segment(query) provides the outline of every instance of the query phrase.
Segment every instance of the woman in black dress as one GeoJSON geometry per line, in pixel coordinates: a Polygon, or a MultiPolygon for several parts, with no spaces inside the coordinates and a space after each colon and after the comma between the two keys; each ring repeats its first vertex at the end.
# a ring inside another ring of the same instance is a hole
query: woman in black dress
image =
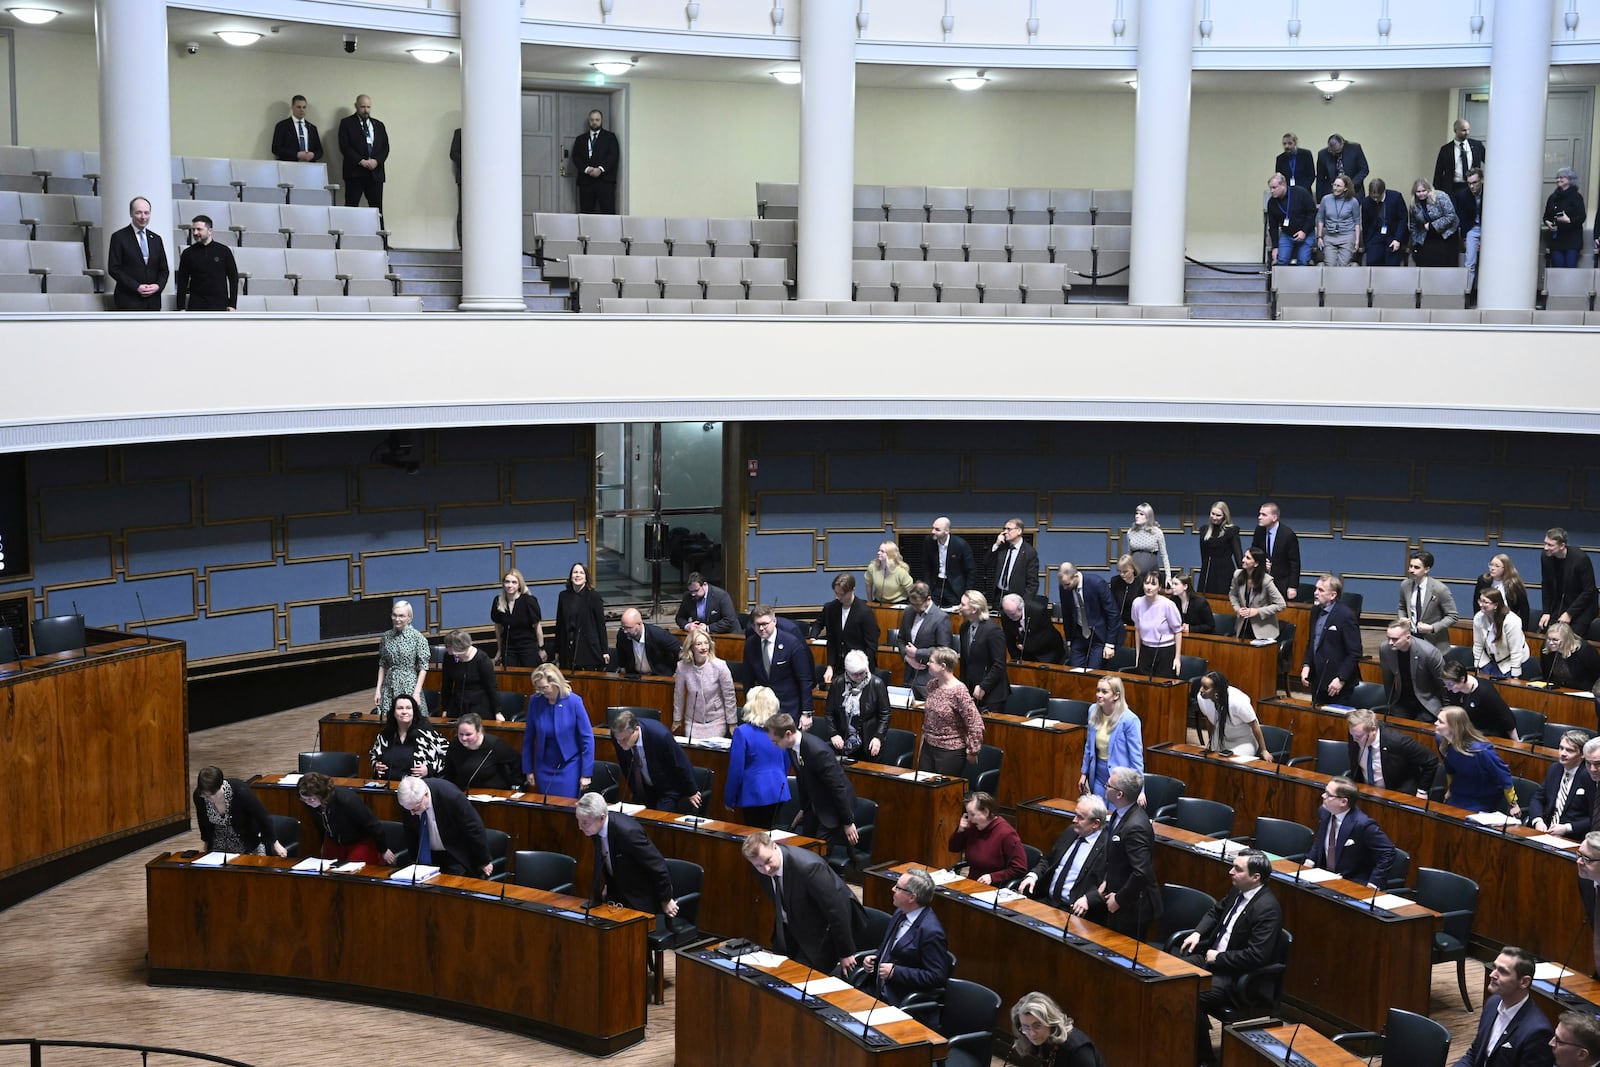
{"type": "Polygon", "coordinates": [[[575,563],[571,568],[566,586],[557,599],[556,631],[559,665],[564,670],[602,670],[607,662],[605,633],[604,604],[601,596],[590,584],[585,564],[575,563]]]}
{"type": "Polygon", "coordinates": [[[535,667],[545,660],[544,635],[540,605],[528,588],[523,575],[515,568],[504,574],[502,591],[491,603],[491,619],[495,626],[498,640],[496,663],[502,666],[535,667]]]}
{"type": "Polygon", "coordinates": [[[369,751],[375,778],[396,781],[409,776],[441,775],[448,742],[433,727],[427,717],[418,715],[417,705],[408,694],[395,696],[391,713],[369,751]]]}
{"type": "Polygon", "coordinates": [[[318,853],[319,858],[382,864],[386,847],[380,822],[355,791],[347,787],[334,785],[327,776],[318,772],[310,772],[301,776],[297,790],[308,817],[321,835],[322,843],[318,853]]]}
{"type": "Polygon", "coordinates": [[[206,766],[199,771],[193,796],[200,833],[206,850],[234,854],[271,854],[282,857],[287,855],[287,849],[275,839],[269,814],[245,781],[227,778],[217,766],[206,766]]]}
{"type": "MultiPolygon", "coordinates": [[[[1107,583],[1124,627],[1132,625],[1132,605],[1142,593],[1142,586],[1138,569],[1131,555],[1125,553],[1116,561],[1116,574],[1111,577],[1107,583]]],[[[1124,635],[1117,634],[1118,644],[1124,635]]]]}
{"type": "Polygon", "coordinates": [[[1209,523],[1200,529],[1201,539],[1200,551],[1201,563],[1198,584],[1198,593],[1226,595],[1234,572],[1239,568],[1242,558],[1239,527],[1231,520],[1231,512],[1226,502],[1218,500],[1210,508],[1209,523]]]}
{"type": "Polygon", "coordinates": [[[442,669],[441,714],[453,718],[473,711],[484,718],[504,717],[498,715],[495,673],[489,656],[482,653],[473,646],[470,635],[463,629],[455,629],[447,637],[445,658],[442,669]]]}
{"type": "Polygon", "coordinates": [[[1189,577],[1175,573],[1168,584],[1168,593],[1178,607],[1185,633],[1212,634],[1216,632],[1215,616],[1212,607],[1205,598],[1192,592],[1189,577]]]}
{"type": "Polygon", "coordinates": [[[1587,217],[1585,203],[1579,190],[1576,174],[1572,169],[1564,167],[1557,171],[1556,187],[1547,199],[1544,211],[1544,222],[1549,239],[1550,257],[1549,265],[1553,268],[1572,268],[1578,266],[1582,248],[1584,225],[1587,217]]]}

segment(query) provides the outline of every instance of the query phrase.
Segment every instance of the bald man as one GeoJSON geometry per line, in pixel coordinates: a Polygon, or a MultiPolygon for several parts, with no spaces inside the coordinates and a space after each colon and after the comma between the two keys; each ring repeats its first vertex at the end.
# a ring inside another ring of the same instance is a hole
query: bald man
{"type": "Polygon", "coordinates": [[[628,674],[644,674],[671,675],[675,673],[681,649],[680,643],[664,629],[653,624],[645,624],[638,609],[630,608],[623,613],[616,641],[615,654],[610,664],[628,674]]]}

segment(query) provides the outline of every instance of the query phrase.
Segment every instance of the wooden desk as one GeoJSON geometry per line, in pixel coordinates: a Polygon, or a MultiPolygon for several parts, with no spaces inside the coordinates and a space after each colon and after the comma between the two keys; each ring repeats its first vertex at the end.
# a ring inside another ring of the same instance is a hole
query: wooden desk
{"type": "MultiPolygon", "coordinates": [[[[997,798],[1002,807],[1013,808],[1025,800],[1042,795],[1064,795],[1075,788],[1082,763],[1086,732],[1084,727],[1059,721],[1021,716],[993,713],[983,715],[985,743],[994,744],[1004,752],[997,798]]],[[[891,726],[920,735],[923,727],[923,709],[895,709],[891,719],[891,726]]]]}
{"type": "MultiPolygon", "coordinates": [[[[1548,688],[1538,683],[1529,683],[1515,678],[1496,678],[1491,680],[1508,706],[1524,708],[1544,714],[1550,723],[1560,723],[1594,733],[1596,728],[1596,702],[1592,694],[1580,691],[1548,688]]],[[[1382,684],[1381,664],[1376,657],[1364,657],[1359,663],[1361,680],[1382,684]]]]}
{"type": "MultiPolygon", "coordinates": [[[[1576,876],[1575,851],[1535,843],[1536,830],[1514,826],[1503,832],[1466,822],[1467,811],[1443,804],[1427,804],[1413,796],[1362,786],[1363,809],[1379,823],[1393,842],[1411,855],[1413,868],[1427,866],[1471,877],[1481,887],[1472,936],[1481,946],[1519,945],[1546,959],[1568,951],[1575,931],[1584,921],[1580,899],[1572,884],[1576,876]]],[[[1314,827],[1322,789],[1329,778],[1306,768],[1276,767],[1269,762],[1241,763],[1203,755],[1192,745],[1148,748],[1145,762],[1151,772],[1171,775],[1185,781],[1188,795],[1230,803],[1237,811],[1236,833],[1249,834],[1256,814],[1283,818],[1314,827]]],[[[1592,953],[1581,946],[1572,968],[1586,973],[1592,968],[1592,953]]]]}
{"type": "Polygon", "coordinates": [[[177,853],[165,853],[147,864],[149,984],[229,988],[341,999],[444,1016],[533,1036],[593,1055],[609,1055],[644,1039],[646,935],[654,919],[638,911],[606,907],[585,920],[578,898],[446,875],[417,885],[388,881],[389,868],[369,867],[358,875],[287,874],[294,861],[255,856],[235,857],[219,868],[194,866],[177,853]],[[562,961],[582,961],[582,966],[553,967],[562,961]]]}
{"type": "Polygon", "coordinates": [[[1330,1038],[1303,1024],[1280,1024],[1266,1028],[1224,1027],[1221,1060],[1224,1067],[1258,1067],[1262,1063],[1283,1064],[1287,1055],[1292,1053],[1297,1065],[1303,1063],[1318,1067],[1368,1067],[1369,1060],[1357,1057],[1334,1044],[1330,1038]]]}
{"type": "MultiPolygon", "coordinates": [[[[774,929],[774,906],[751,873],[739,847],[753,828],[713,819],[694,826],[679,822],[677,814],[646,809],[634,815],[663,856],[696,863],[704,869],[699,926],[709,932],[724,936],[766,940],[774,929]]],[[[577,859],[574,888],[587,894],[593,878],[593,845],[577,828],[573,799],[486,790],[472,794],[496,799],[472,801],[487,827],[508,833],[512,852],[521,849],[559,852],[577,859]]],[[[255,778],[252,787],[268,811],[301,819],[301,857],[314,855],[319,839],[294,787],[279,784],[280,775],[255,778]]],[[[361,788],[361,780],[337,780],[356,789],[380,819],[399,820],[400,812],[392,788],[361,788]]],[[[796,835],[785,842],[820,853],[826,849],[823,841],[796,835]]]]}
{"type": "Polygon", "coordinates": [[[0,910],[109,860],[190,828],[190,785],[187,779],[188,717],[185,646],[180,642],[90,629],[87,648],[8,663],[0,679],[0,805],[5,812],[6,832],[0,835],[0,910]]]}
{"type": "MultiPolygon", "coordinates": [[[[1309,639],[1310,616],[1313,605],[1309,601],[1287,600],[1287,592],[1281,586],[1279,591],[1285,595],[1287,602],[1285,607],[1276,618],[1295,624],[1296,631],[1291,648],[1291,668],[1290,675],[1293,682],[1298,682],[1300,666],[1303,662],[1309,639]]],[[[1234,615],[1235,611],[1227,595],[1206,594],[1206,598],[1216,612],[1234,615]]]]}
{"type": "MultiPolygon", "coordinates": [[[[1343,1030],[1383,1030],[1387,1009],[1396,1007],[1427,1014],[1430,990],[1432,936],[1441,924],[1440,915],[1415,903],[1393,912],[1369,907],[1372,894],[1366,887],[1340,879],[1316,884],[1298,879],[1300,865],[1284,859],[1274,862],[1273,890],[1282,907],[1285,927],[1295,938],[1292,961],[1286,975],[1285,997],[1343,1030]],[[1357,984],[1318,962],[1335,959],[1360,960],[1365,978],[1357,984]]],[[[1194,848],[1209,839],[1173,826],[1156,824],[1157,853],[1154,859],[1158,881],[1194,887],[1219,898],[1228,891],[1228,859],[1194,848]]],[[[1018,813],[1018,829],[1024,841],[1046,852],[1071,822],[1076,802],[1060,798],[1028,803],[1018,813]]]]}
{"type": "Polygon", "coordinates": [[[821,996],[828,1006],[814,1012],[784,992],[793,993],[795,985],[822,976],[790,959],[774,968],[758,968],[746,963],[738,965],[708,949],[678,954],[677,988],[681,1004],[707,1006],[704,1019],[683,1018],[674,1030],[675,1067],[723,1067],[761,1063],[765,1067],[815,1067],[819,1064],[843,1067],[924,1067],[945,1055],[945,1041],[939,1034],[910,1019],[871,1028],[890,1040],[888,1044],[870,1045],[861,1038],[862,1024],[839,1018],[844,1013],[872,1009],[875,998],[854,988],[821,996]]]}
{"type": "MultiPolygon", "coordinates": [[[[1531,995],[1539,1008],[1554,1024],[1563,1012],[1577,1010],[1600,1018],[1600,982],[1585,973],[1571,973],[1571,968],[1567,968],[1568,973],[1561,977],[1559,992],[1554,981],[1536,977],[1531,988],[1531,995]]],[[[1583,927],[1584,935],[1589,934],[1589,927],[1583,927]]]]}
{"type": "MultiPolygon", "coordinates": [[[[963,878],[939,887],[934,907],[946,931],[949,948],[959,958],[958,976],[987,986],[1000,996],[1003,1011],[1032,989],[1047,991],[1073,1018],[1106,1018],[1106,1005],[1116,1005],[1114,1017],[1123,1023],[1104,1024],[1094,1029],[1095,1043],[1109,1064],[1182,1064],[1192,1062],[1198,992],[1210,985],[1210,972],[1109,930],[1026,898],[995,908],[970,896],[992,888],[963,878]],[[1130,967],[1136,952],[1139,974],[1130,967]]],[[[863,885],[867,905],[891,911],[890,892],[900,873],[918,864],[900,863],[871,868],[863,885]]]]}
{"type": "MultiPolygon", "coordinates": [[[[1183,654],[1205,658],[1210,669],[1221,671],[1228,679],[1230,686],[1237,687],[1255,702],[1275,697],[1278,692],[1277,682],[1278,650],[1276,645],[1257,646],[1233,637],[1191,633],[1183,635],[1183,654]]],[[[1291,676],[1298,677],[1297,661],[1290,672],[1291,676]]]]}
{"type": "Polygon", "coordinates": [[[1110,672],[1043,664],[1012,664],[1009,669],[1010,683],[1043,687],[1053,696],[1094,702],[1097,680],[1111,674],[1122,679],[1128,705],[1140,718],[1144,743],[1148,745],[1163,741],[1181,741],[1187,738],[1188,708],[1188,683],[1175,679],[1152,679],[1142,675],[1119,672],[1110,672]]]}

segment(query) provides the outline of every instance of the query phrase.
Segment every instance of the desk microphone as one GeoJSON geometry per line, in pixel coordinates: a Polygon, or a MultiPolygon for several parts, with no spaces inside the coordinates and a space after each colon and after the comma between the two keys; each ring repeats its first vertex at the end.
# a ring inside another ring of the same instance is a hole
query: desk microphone
{"type": "Polygon", "coordinates": [[[150,644],[150,639],[148,621],[145,611],[142,604],[142,597],[139,590],[135,589],[136,600],[139,607],[144,630],[145,642],[146,647],[150,644]]]}
{"type": "Polygon", "coordinates": [[[1376,900],[1382,891],[1382,887],[1374,887],[1373,894],[1368,903],[1370,913],[1375,913],[1377,909],[1376,906],[1376,900]]]}
{"type": "MultiPolygon", "coordinates": [[[[860,1035],[863,1041],[869,1040],[870,1026],[870,1018],[871,1014],[880,1003],[881,999],[875,992],[872,1003],[864,1014],[862,1031],[860,1035]]],[[[878,983],[874,981],[874,988],[877,989],[878,983]]]]}
{"type": "MultiPolygon", "coordinates": [[[[1560,967],[1554,987],[1554,998],[1561,1003],[1561,985],[1566,972],[1570,969],[1570,965],[1585,926],[1591,924],[1591,918],[1586,909],[1583,921],[1577,929],[1577,933],[1560,967]]],[[[1569,1002],[1576,1002],[1580,998],[1568,993],[1569,1002]]]]}
{"type": "Polygon", "coordinates": [[[1284,1062],[1286,1067],[1293,1067],[1292,1050],[1301,1028],[1302,1024],[1297,1024],[1286,1049],[1284,1062]]]}

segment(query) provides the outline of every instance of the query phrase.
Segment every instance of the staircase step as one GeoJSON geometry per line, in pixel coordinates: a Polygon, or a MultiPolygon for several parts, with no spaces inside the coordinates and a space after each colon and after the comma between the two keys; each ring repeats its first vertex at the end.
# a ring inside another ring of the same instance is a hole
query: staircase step
{"type": "Polygon", "coordinates": [[[401,289],[402,295],[433,296],[452,296],[458,300],[463,291],[461,281],[457,279],[453,281],[417,280],[407,278],[402,281],[401,289]]]}
{"type": "Polygon", "coordinates": [[[555,313],[566,312],[570,310],[570,303],[565,297],[546,296],[528,296],[525,300],[526,308],[532,312],[551,312],[555,313]]]}
{"type": "Polygon", "coordinates": [[[407,279],[447,281],[453,279],[459,281],[462,276],[462,268],[458,265],[438,264],[394,264],[391,260],[391,270],[407,279]]]}
{"type": "Polygon", "coordinates": [[[1190,290],[1185,293],[1185,303],[1195,306],[1209,305],[1214,306],[1255,306],[1266,307],[1269,303],[1268,293],[1263,292],[1213,291],[1196,291],[1190,290]]]}
{"type": "Polygon", "coordinates": [[[1191,306],[1190,318],[1194,320],[1226,320],[1271,321],[1270,311],[1267,307],[1218,305],[1206,306],[1191,306]]]}
{"type": "Polygon", "coordinates": [[[1186,289],[1193,291],[1253,291],[1266,292],[1268,287],[1268,279],[1260,277],[1220,275],[1186,277],[1185,282],[1186,289]]]}
{"type": "Polygon", "coordinates": [[[1262,264],[1254,262],[1220,262],[1204,264],[1199,264],[1185,261],[1185,276],[1191,278],[1197,277],[1220,276],[1226,271],[1262,271],[1266,269],[1262,264]],[[1212,268],[1223,268],[1223,270],[1217,270],[1212,268]]]}
{"type": "Polygon", "coordinates": [[[459,305],[459,296],[449,296],[433,295],[431,296],[422,296],[422,306],[424,312],[456,312],[459,305]]]}

